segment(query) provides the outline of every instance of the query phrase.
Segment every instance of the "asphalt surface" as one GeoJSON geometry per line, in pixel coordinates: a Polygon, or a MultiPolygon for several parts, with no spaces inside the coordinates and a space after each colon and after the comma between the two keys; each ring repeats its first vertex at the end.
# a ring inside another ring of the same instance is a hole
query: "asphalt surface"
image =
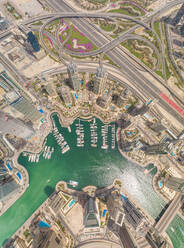
{"type": "MultiPolygon", "coordinates": [[[[112,61],[121,67],[121,71],[125,72],[126,74],[129,78],[130,82],[142,92],[147,92],[148,96],[153,99],[158,99],[160,104],[163,108],[183,125],[184,125],[184,118],[174,109],[166,102],[164,101],[160,95],[162,93],[158,87],[157,87],[147,78],[139,71],[137,70],[136,66],[129,61],[123,54],[119,52],[118,48],[113,49],[113,50],[106,53],[111,59],[112,61]]],[[[82,32],[94,43],[99,47],[106,43],[107,41],[106,37],[104,37],[102,33],[97,32],[94,26],[89,23],[87,19],[76,18],[78,19],[71,19],[72,23],[77,26],[78,29],[82,32]]],[[[60,11],[67,12],[73,12],[74,10],[67,5],[63,1],[57,0],[51,0],[50,3],[54,8],[60,11]]]]}

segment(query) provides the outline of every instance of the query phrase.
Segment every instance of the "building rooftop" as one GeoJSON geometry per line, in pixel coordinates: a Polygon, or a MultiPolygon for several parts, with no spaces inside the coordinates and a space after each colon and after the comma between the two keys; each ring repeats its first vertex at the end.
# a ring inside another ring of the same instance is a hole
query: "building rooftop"
{"type": "Polygon", "coordinates": [[[14,91],[11,91],[5,94],[5,98],[9,104],[15,103],[16,102],[21,98],[20,94],[16,91],[12,90],[14,91]]]}
{"type": "Polygon", "coordinates": [[[84,223],[85,227],[98,227],[99,225],[98,213],[96,204],[95,199],[90,197],[86,203],[85,208],[84,223]]]}
{"type": "Polygon", "coordinates": [[[105,72],[106,72],[104,68],[101,66],[100,65],[97,69],[96,76],[99,77],[103,78],[105,76],[105,72]]]}

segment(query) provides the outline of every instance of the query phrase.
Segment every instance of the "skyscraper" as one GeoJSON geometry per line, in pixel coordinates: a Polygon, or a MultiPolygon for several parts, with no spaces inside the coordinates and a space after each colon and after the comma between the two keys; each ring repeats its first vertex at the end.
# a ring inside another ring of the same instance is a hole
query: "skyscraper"
{"type": "Polygon", "coordinates": [[[180,31],[182,36],[184,36],[184,23],[181,27],[180,31]]]}
{"type": "Polygon", "coordinates": [[[112,99],[111,92],[104,92],[102,96],[98,97],[98,98],[96,102],[99,106],[103,108],[107,108],[111,102],[112,99]]]}
{"type": "Polygon", "coordinates": [[[28,31],[27,37],[28,35],[27,39],[28,41],[32,46],[34,51],[36,52],[40,51],[40,46],[36,37],[31,30],[29,33],[28,31]]]}
{"type": "Polygon", "coordinates": [[[163,130],[167,130],[166,129],[161,123],[162,122],[153,122],[147,121],[147,123],[146,123],[148,127],[154,131],[154,132],[159,133],[163,131],[163,130]]]}
{"type": "Polygon", "coordinates": [[[173,177],[169,176],[171,177],[166,178],[164,182],[164,185],[169,188],[175,191],[182,193],[184,193],[184,179],[182,178],[173,177]]]}
{"type": "Polygon", "coordinates": [[[91,197],[87,200],[87,201],[85,205],[84,221],[84,225],[86,229],[87,228],[99,227],[100,223],[99,215],[98,211],[98,207],[96,201],[96,199],[91,197]]]}
{"type": "Polygon", "coordinates": [[[74,61],[71,61],[71,62],[68,66],[67,70],[69,75],[69,79],[73,89],[76,91],[78,91],[80,88],[80,82],[78,76],[78,74],[77,65],[72,62],[74,61]]]}
{"type": "Polygon", "coordinates": [[[115,224],[120,225],[118,226],[122,226],[124,219],[125,216],[124,211],[122,207],[122,203],[121,196],[115,191],[113,192],[108,196],[107,205],[109,213],[110,218],[113,220],[114,220],[115,224]]]}
{"type": "Polygon", "coordinates": [[[71,94],[69,89],[66,85],[62,85],[61,88],[61,95],[64,102],[67,106],[72,105],[72,99],[71,94]]]}
{"type": "Polygon", "coordinates": [[[176,15],[173,19],[172,21],[172,25],[175,26],[179,23],[181,19],[184,14],[184,3],[178,11],[176,15]]]}
{"type": "Polygon", "coordinates": [[[149,145],[145,144],[141,149],[142,150],[146,153],[144,154],[150,155],[165,154],[167,154],[168,150],[168,143],[161,143],[157,144],[149,145]]]}
{"type": "Polygon", "coordinates": [[[97,70],[94,80],[93,91],[95,94],[99,94],[99,95],[103,93],[103,91],[107,77],[106,71],[104,69],[101,65],[97,68],[97,70]]]}

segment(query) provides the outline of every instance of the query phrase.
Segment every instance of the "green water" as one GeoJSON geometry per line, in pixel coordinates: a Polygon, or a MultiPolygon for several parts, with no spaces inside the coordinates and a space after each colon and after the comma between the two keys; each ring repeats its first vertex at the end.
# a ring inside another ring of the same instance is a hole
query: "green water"
{"type": "MultiPolygon", "coordinates": [[[[41,155],[39,163],[34,163],[28,162],[28,158],[20,155],[18,162],[26,168],[29,174],[30,186],[23,195],[4,215],[0,217],[0,245],[14,233],[31,215],[40,205],[54,190],[56,183],[60,180],[66,180],[64,181],[74,180],[79,182],[79,189],[87,185],[95,185],[101,187],[111,184],[114,179],[118,177],[123,181],[124,187],[139,203],[143,207],[155,218],[164,206],[164,202],[154,191],[152,187],[152,176],[143,174],[144,169],[122,157],[117,148],[113,151],[109,146],[108,150],[103,150],[100,148],[101,144],[101,139],[99,138],[98,148],[92,148],[90,145],[90,131],[89,122],[80,121],[84,124],[85,136],[85,147],[82,148],[76,147],[76,142],[75,123],[79,123],[77,119],[71,126],[72,131],[70,134],[67,129],[61,127],[57,117],[55,114],[54,118],[59,131],[61,132],[71,148],[67,153],[61,155],[60,148],[52,134],[52,133],[47,136],[47,145],[54,147],[55,149],[50,160],[46,160],[41,155]]],[[[99,137],[102,123],[97,119],[99,137]]],[[[108,139],[110,144],[111,136],[111,130],[109,127],[109,132],[108,139]]]]}

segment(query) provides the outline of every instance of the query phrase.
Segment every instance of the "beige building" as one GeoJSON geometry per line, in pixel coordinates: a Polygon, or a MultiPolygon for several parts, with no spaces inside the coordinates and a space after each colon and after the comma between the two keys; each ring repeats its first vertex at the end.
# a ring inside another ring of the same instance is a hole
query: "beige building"
{"type": "Polygon", "coordinates": [[[101,66],[100,65],[97,69],[97,70],[94,80],[93,91],[96,95],[97,94],[101,95],[103,92],[107,78],[107,74],[103,67],[101,66]]]}
{"type": "Polygon", "coordinates": [[[4,89],[1,87],[0,88],[0,100],[2,100],[5,93],[6,93],[4,89]]]}

